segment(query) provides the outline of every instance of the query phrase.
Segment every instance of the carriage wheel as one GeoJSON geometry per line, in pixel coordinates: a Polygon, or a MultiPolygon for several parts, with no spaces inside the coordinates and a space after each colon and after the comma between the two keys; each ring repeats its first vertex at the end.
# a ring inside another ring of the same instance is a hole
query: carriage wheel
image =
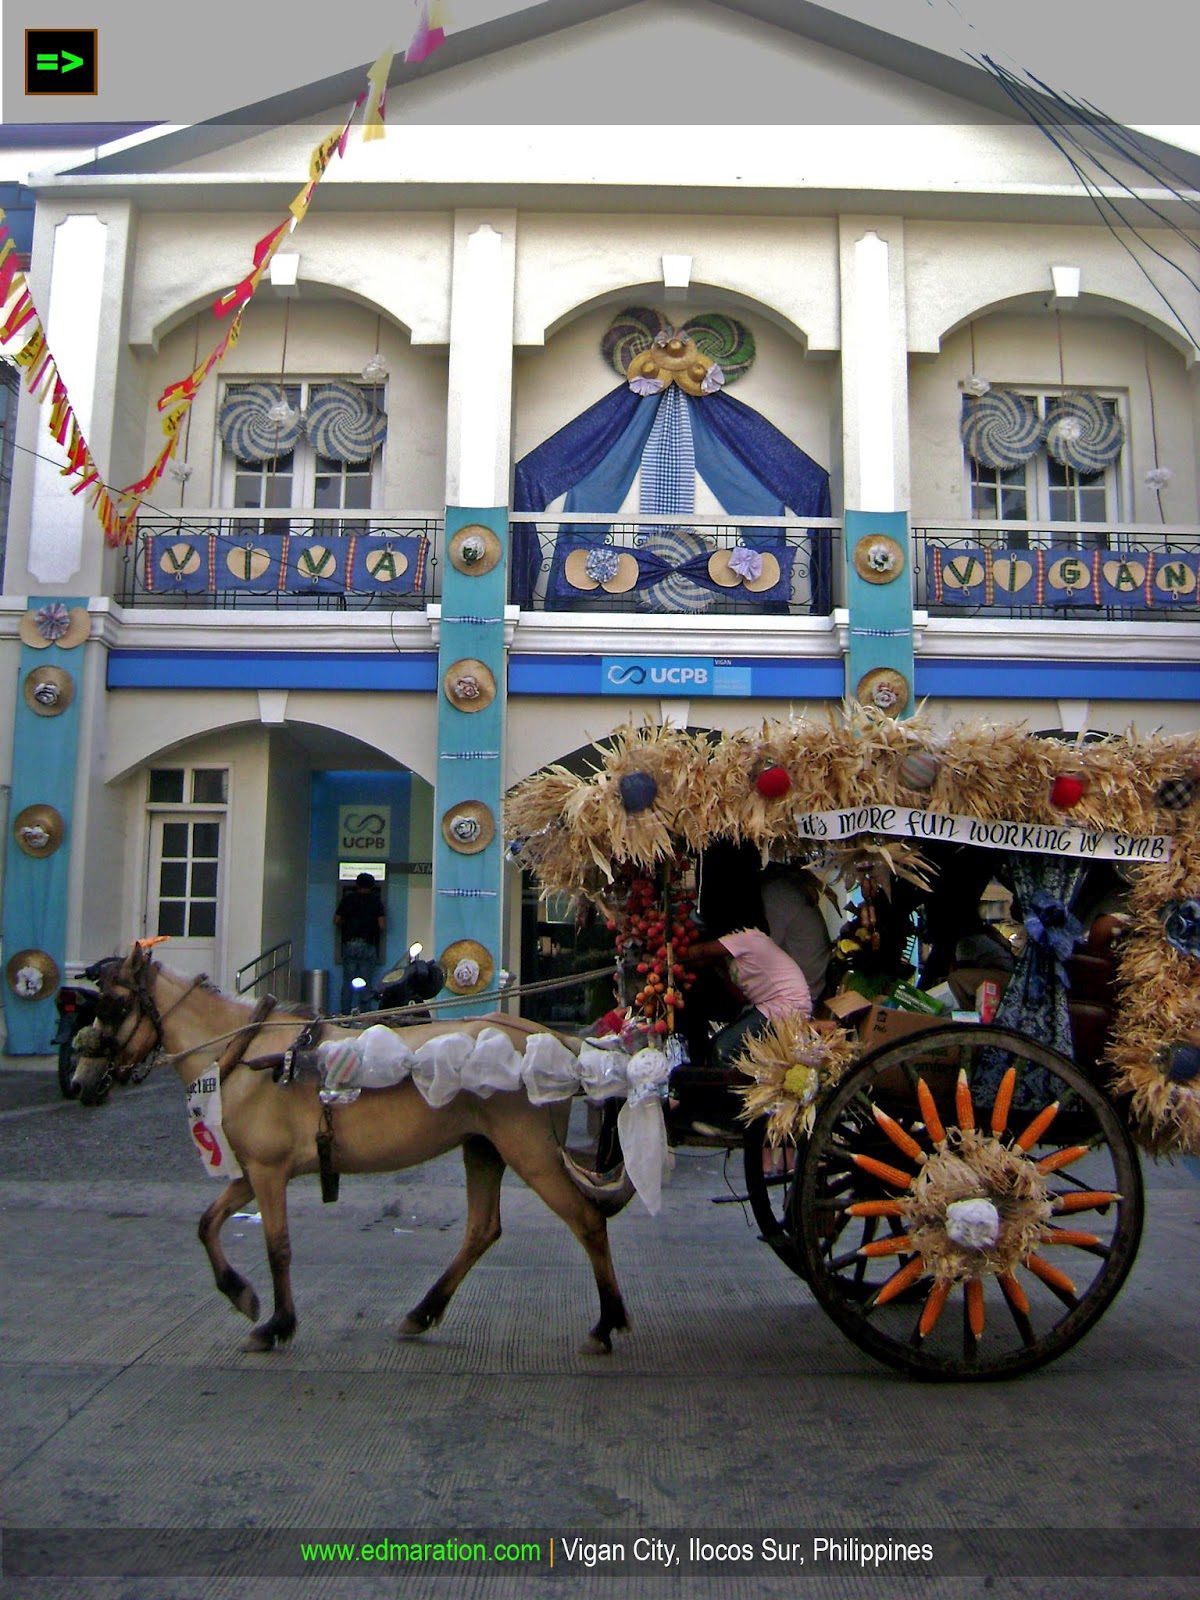
{"type": "Polygon", "coordinates": [[[1005,1028],[968,1025],[919,1034],[874,1052],[832,1089],[820,1108],[805,1151],[796,1207],[798,1240],[815,1297],[846,1334],[873,1357],[923,1379],[968,1381],[1014,1376],[1052,1360],[1076,1342],[1103,1313],[1131,1269],[1142,1230],[1142,1187],[1137,1152],[1113,1104],[1075,1067],[1055,1052],[1005,1028]]]}
{"type": "Polygon", "coordinates": [[[795,1210],[796,1182],[803,1158],[802,1150],[789,1145],[781,1148],[783,1160],[789,1170],[770,1173],[764,1171],[764,1154],[770,1159],[770,1147],[766,1139],[767,1118],[763,1117],[749,1123],[743,1138],[744,1174],[748,1201],[762,1236],[788,1268],[802,1278],[808,1276],[798,1236],[797,1215],[795,1210]]]}

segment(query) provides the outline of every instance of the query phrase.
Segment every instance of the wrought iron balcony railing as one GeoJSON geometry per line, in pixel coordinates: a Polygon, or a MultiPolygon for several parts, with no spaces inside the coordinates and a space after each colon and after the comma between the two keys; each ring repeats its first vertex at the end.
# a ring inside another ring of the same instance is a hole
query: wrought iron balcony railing
{"type": "Polygon", "coordinates": [[[928,523],[912,527],[916,604],[934,615],[983,618],[992,615],[1012,618],[1200,621],[1200,527],[1146,524],[964,522],[958,524],[928,523]]]}
{"type": "Polygon", "coordinates": [[[842,601],[841,524],[830,519],[767,518],[685,515],[629,518],[513,513],[510,600],[526,610],[644,613],[651,614],[827,615],[842,601]]]}
{"type": "Polygon", "coordinates": [[[123,606],[165,606],[204,609],[332,609],[336,610],[421,608],[437,595],[437,553],[443,521],[433,514],[383,514],[352,511],[324,512],[215,510],[139,517],[134,541],[125,549],[117,581],[117,598],[123,606]]]}

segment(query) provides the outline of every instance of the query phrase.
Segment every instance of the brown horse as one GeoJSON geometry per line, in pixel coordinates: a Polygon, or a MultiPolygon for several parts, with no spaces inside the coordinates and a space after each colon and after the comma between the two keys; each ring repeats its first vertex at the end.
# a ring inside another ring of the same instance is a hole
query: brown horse
{"type": "MultiPolygon", "coordinates": [[[[364,1091],[358,1100],[332,1109],[334,1159],[339,1173],[385,1172],[408,1168],[461,1146],[466,1174],[467,1218],[463,1242],[448,1267],[399,1325],[399,1338],[417,1338],[437,1324],[466,1273],[501,1235],[499,1188],[509,1165],[571,1229],[589,1256],[599,1296],[600,1316],[583,1347],[590,1353],[611,1352],[611,1334],[628,1326],[608,1247],[605,1215],[570,1181],[560,1153],[564,1105],[533,1106],[523,1090],[481,1097],[462,1091],[442,1109],[430,1108],[411,1079],[391,1088],[364,1091]]],[[[242,1348],[262,1352],[293,1337],[297,1323],[291,1288],[286,1191],[291,1178],[319,1171],[317,1136],[325,1122],[315,1081],[281,1084],[243,1060],[222,1081],[223,1129],[245,1175],[232,1181],[200,1219],[199,1233],[219,1290],[251,1321],[258,1317],[259,1301],[251,1286],[230,1264],[220,1243],[220,1230],[231,1215],[252,1199],[258,1203],[274,1291],[273,1314],[250,1333],[242,1348]]],[[[98,1024],[111,1060],[81,1058],[74,1077],[86,1102],[95,1098],[98,1079],[111,1069],[120,1080],[162,1048],[186,1086],[221,1054],[230,1038],[250,1033],[250,1004],[225,997],[207,982],[172,973],[135,944],[128,956],[101,963],[97,975],[102,998],[98,1024]]],[[[503,1028],[518,1049],[531,1033],[551,1031],[515,1018],[495,1016],[406,1027],[404,1041],[413,1047],[448,1032],[478,1036],[484,1027],[503,1028]]],[[[284,1051],[300,1034],[309,1018],[272,1015],[265,1025],[271,1053],[284,1051]]],[[[322,1024],[322,1038],[353,1037],[352,1032],[322,1024]]]]}

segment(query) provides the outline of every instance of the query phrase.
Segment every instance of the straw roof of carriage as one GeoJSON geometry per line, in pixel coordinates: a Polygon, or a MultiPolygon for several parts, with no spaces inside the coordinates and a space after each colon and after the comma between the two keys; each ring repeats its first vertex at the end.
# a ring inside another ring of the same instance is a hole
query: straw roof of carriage
{"type": "MultiPolygon", "coordinates": [[[[1017,725],[964,724],[940,732],[920,716],[901,722],[850,703],[840,713],[770,722],[716,738],[647,721],[625,726],[595,750],[595,770],[583,776],[556,765],[523,781],[507,797],[503,822],[513,858],[532,872],[546,892],[566,891],[603,904],[612,894],[614,881],[632,869],[654,871],[680,855],[695,854],[719,836],[754,842],[766,857],[797,852],[805,840],[798,819],[807,813],[880,807],[953,815],[985,822],[1014,821],[1167,838],[1166,859],[1129,862],[1131,925],[1118,954],[1118,1021],[1106,1056],[1116,1092],[1131,1095],[1131,1113],[1143,1143],[1157,1154],[1200,1153],[1200,1079],[1172,1075],[1173,1048],[1200,1045],[1200,960],[1164,937],[1169,908],[1200,900],[1200,733],[1144,736],[1131,732],[1089,743],[1044,739],[1017,725]],[[1084,792],[1068,811],[1052,803],[1055,778],[1080,776],[1084,792]],[[787,774],[787,793],[772,798],[756,780],[772,766],[787,774]],[[640,773],[639,803],[652,791],[651,803],[629,810],[620,780],[640,773]],[[911,757],[929,787],[913,789],[911,757]]],[[[896,852],[897,844],[881,837],[876,846],[896,852]]]]}

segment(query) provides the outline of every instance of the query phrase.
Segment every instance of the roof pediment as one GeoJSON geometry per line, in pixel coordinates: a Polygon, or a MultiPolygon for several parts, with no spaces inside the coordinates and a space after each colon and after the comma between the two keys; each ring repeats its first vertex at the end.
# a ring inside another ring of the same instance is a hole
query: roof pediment
{"type": "MultiPolygon", "coordinates": [[[[903,165],[935,182],[938,171],[970,186],[1063,185],[1070,177],[1060,157],[1020,118],[992,78],[964,58],[904,40],[808,0],[542,0],[449,36],[445,45],[422,64],[395,63],[389,82],[387,121],[392,134],[331,169],[325,183],[362,182],[498,186],[540,186],[640,184],[651,171],[685,188],[698,189],[704,165],[712,187],[799,187],[870,192],[865,171],[903,165]],[[796,139],[791,160],[764,161],[764,140],[746,130],[822,128],[810,152],[796,139]],[[579,138],[541,141],[539,128],[588,130],[579,138]],[[414,143],[404,129],[447,130],[414,143]],[[911,130],[909,142],[894,145],[896,128],[911,130]],[[873,151],[870,131],[889,129],[873,151]]],[[[304,171],[313,142],[343,119],[365,81],[362,64],[192,126],[151,131],[105,150],[74,175],[187,185],[188,178],[246,184],[293,181],[304,171]]]]}

